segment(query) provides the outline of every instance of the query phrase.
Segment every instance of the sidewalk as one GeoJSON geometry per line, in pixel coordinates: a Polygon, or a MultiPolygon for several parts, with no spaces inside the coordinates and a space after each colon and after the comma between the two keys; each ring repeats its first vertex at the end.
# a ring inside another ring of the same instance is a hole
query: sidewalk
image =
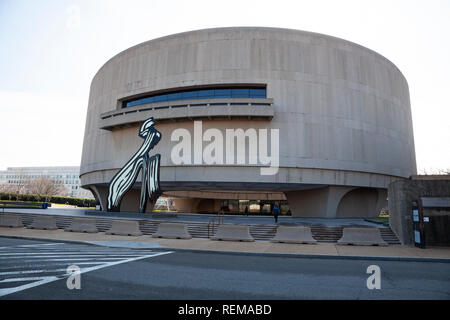
{"type": "Polygon", "coordinates": [[[450,247],[420,249],[413,246],[392,245],[386,247],[368,246],[351,246],[339,245],[332,243],[321,243],[313,245],[274,243],[267,241],[243,242],[221,241],[214,241],[207,239],[194,238],[189,240],[178,240],[153,238],[147,235],[139,236],[127,236],[107,235],[102,232],[94,234],[66,232],[60,229],[56,230],[40,230],[21,228],[8,228],[0,227],[0,236],[5,236],[58,241],[69,241],[84,242],[96,244],[121,247],[125,246],[137,248],[142,247],[150,248],[204,250],[208,251],[269,254],[306,255],[337,257],[361,257],[428,259],[449,259],[450,263],[450,247]]]}

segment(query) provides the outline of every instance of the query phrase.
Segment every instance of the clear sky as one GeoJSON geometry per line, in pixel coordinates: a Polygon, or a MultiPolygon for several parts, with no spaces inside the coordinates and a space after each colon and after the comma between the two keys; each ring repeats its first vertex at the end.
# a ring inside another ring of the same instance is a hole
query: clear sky
{"type": "Polygon", "coordinates": [[[344,0],[284,1],[246,0],[208,1],[134,0],[119,1],[107,0],[0,0],[0,170],[10,166],[40,166],[79,165],[80,161],[90,83],[97,70],[111,57],[130,46],[158,37],[185,31],[215,27],[244,26],[259,26],[289,28],[328,34],[361,44],[385,56],[402,71],[409,83],[418,170],[450,169],[450,100],[448,96],[450,89],[450,0],[403,1],[397,0],[352,1],[344,0]]]}

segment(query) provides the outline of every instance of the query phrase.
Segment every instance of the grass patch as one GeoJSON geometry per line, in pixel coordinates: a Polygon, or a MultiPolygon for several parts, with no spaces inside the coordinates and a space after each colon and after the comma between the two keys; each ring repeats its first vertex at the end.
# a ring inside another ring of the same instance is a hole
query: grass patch
{"type": "Polygon", "coordinates": [[[40,208],[38,209],[42,208],[42,205],[26,205],[10,204],[6,204],[0,203],[0,208],[40,208]]]}
{"type": "Polygon", "coordinates": [[[368,221],[380,222],[385,223],[389,223],[389,218],[388,216],[384,217],[382,216],[380,216],[376,218],[365,219],[368,221]]]}

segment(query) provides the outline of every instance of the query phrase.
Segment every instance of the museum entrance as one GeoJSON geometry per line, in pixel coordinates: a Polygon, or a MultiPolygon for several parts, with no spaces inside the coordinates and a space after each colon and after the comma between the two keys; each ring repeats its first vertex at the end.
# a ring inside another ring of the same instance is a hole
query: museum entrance
{"type": "Polygon", "coordinates": [[[291,216],[291,212],[288,205],[287,200],[223,200],[221,202],[220,209],[223,214],[228,215],[246,215],[250,216],[255,215],[262,216],[260,215],[264,215],[271,216],[273,207],[276,202],[280,204],[281,215],[291,216]]]}

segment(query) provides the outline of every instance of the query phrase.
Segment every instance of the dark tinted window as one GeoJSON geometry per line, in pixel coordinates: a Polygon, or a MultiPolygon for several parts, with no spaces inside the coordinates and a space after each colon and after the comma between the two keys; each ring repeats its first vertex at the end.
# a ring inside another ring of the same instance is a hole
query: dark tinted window
{"type": "Polygon", "coordinates": [[[214,92],[214,97],[217,98],[231,98],[231,89],[215,89],[214,92]]]}
{"type": "Polygon", "coordinates": [[[201,99],[206,99],[214,97],[214,90],[212,89],[208,90],[199,90],[198,93],[198,98],[201,99]]]}
{"type": "Polygon", "coordinates": [[[182,99],[181,97],[181,93],[179,92],[177,93],[171,93],[167,95],[168,97],[168,101],[180,100],[182,99]]]}
{"type": "Polygon", "coordinates": [[[199,94],[195,91],[185,91],[187,92],[182,92],[181,96],[183,100],[196,99],[198,95],[199,94]]]}
{"type": "Polygon", "coordinates": [[[157,95],[159,96],[154,96],[153,98],[153,102],[160,102],[167,101],[167,95],[157,95]]]}
{"type": "Polygon", "coordinates": [[[261,89],[257,88],[259,89],[250,89],[250,96],[253,98],[266,98],[266,89],[261,89]]]}
{"type": "Polygon", "coordinates": [[[123,107],[129,107],[160,102],[182,100],[203,99],[226,98],[266,98],[266,88],[250,88],[240,87],[238,88],[222,88],[200,89],[185,90],[168,93],[151,95],[147,97],[139,98],[123,102],[123,107]]]}
{"type": "Polygon", "coordinates": [[[232,97],[250,97],[249,94],[249,89],[242,89],[238,88],[240,89],[232,89],[231,91],[232,97]]]}

